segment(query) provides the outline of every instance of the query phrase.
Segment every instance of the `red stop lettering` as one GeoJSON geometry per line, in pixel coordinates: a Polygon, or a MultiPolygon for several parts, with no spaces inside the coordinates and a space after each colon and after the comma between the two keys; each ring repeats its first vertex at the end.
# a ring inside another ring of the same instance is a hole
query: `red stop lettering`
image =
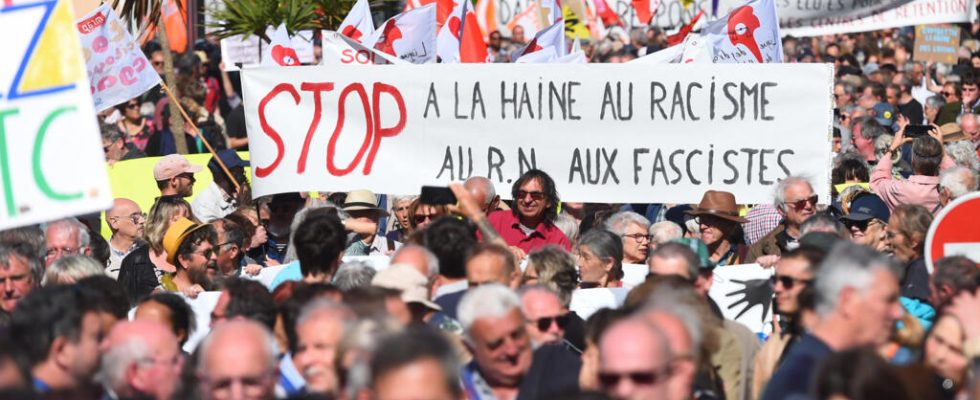
{"type": "Polygon", "coordinates": [[[344,125],[346,106],[345,101],[347,97],[352,91],[356,91],[360,97],[366,121],[370,121],[372,116],[367,94],[363,85],[359,83],[353,83],[344,88],[339,97],[338,102],[337,124],[328,144],[327,150],[326,163],[327,168],[330,173],[335,176],[343,176],[348,174],[357,166],[371,142],[373,134],[373,126],[370,122],[366,124],[366,131],[364,139],[354,158],[348,166],[344,168],[337,168],[334,163],[336,144],[344,125]]]}
{"type": "Polygon", "coordinates": [[[406,113],[404,101],[399,91],[393,86],[375,82],[373,90],[372,106],[373,110],[373,124],[375,133],[371,149],[365,164],[363,172],[366,175],[370,175],[375,157],[380,147],[381,140],[386,137],[394,137],[401,133],[405,126],[406,113]],[[381,116],[380,99],[382,93],[388,93],[395,101],[397,106],[398,116],[398,121],[393,127],[385,128],[381,127],[381,116]]]}
{"type": "Polygon", "coordinates": [[[322,108],[321,93],[333,90],[334,86],[333,82],[317,83],[305,82],[301,84],[301,90],[313,92],[314,106],[314,112],[313,119],[306,135],[297,165],[297,173],[302,174],[305,170],[309,147],[315,131],[318,126],[322,113],[322,108]]]}
{"type": "Polygon", "coordinates": [[[256,177],[265,177],[269,175],[278,167],[284,156],[285,147],[282,138],[277,131],[270,126],[267,121],[265,111],[267,104],[281,92],[288,92],[293,98],[294,102],[298,105],[300,102],[300,97],[294,86],[287,83],[283,83],[274,87],[260,102],[258,108],[258,116],[263,133],[270,137],[276,145],[277,153],[276,157],[272,163],[265,167],[256,166],[254,169],[256,177]]]}

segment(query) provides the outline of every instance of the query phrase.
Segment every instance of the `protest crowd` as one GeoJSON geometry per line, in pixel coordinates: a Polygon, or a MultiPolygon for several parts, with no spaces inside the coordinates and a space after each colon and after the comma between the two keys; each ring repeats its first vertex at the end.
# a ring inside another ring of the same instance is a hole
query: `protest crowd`
{"type": "MultiPolygon", "coordinates": [[[[574,202],[564,198],[567,172],[529,168],[507,184],[474,174],[409,193],[347,187],[342,191],[310,190],[253,196],[255,134],[241,82],[249,70],[222,60],[220,39],[208,34],[174,57],[175,87],[157,87],[96,112],[108,170],[143,164],[141,172],[113,182],[113,190],[154,187],[141,198],[116,197],[108,210],[4,229],[0,238],[0,399],[473,399],[980,399],[980,251],[930,258],[929,237],[946,212],[979,192],[980,152],[980,21],[961,23],[952,63],[918,60],[915,26],[777,39],[781,63],[820,63],[833,65],[833,121],[828,137],[830,188],[807,174],[789,174],[766,188],[768,201],[750,204],[720,185],[689,194],[696,204],[574,202]],[[187,154],[180,154],[171,123],[185,117],[187,154]],[[177,101],[184,116],[174,117],[170,101],[177,101]]],[[[687,43],[682,35],[648,22],[611,28],[601,39],[563,38],[548,63],[576,53],[589,64],[633,62],[687,43]]],[[[504,64],[526,57],[545,29],[527,38],[521,25],[485,34],[485,61],[504,64]]],[[[154,74],[164,77],[164,49],[155,38],[140,47],[154,74]]],[[[315,32],[309,64],[326,64],[328,33],[315,32]]]]}

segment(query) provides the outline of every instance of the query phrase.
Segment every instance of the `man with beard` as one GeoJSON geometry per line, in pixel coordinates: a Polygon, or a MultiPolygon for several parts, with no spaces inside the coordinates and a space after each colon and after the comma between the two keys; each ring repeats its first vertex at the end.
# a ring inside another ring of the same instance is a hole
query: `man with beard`
{"type": "Polygon", "coordinates": [[[203,291],[213,290],[213,282],[218,274],[217,263],[217,235],[213,227],[209,224],[197,224],[185,218],[180,218],[170,226],[164,236],[163,245],[167,255],[167,261],[176,266],[176,273],[172,275],[165,275],[161,280],[162,287],[169,291],[178,291],[193,298],[203,291]]]}
{"type": "Polygon", "coordinates": [[[783,356],[798,339],[805,328],[800,318],[801,308],[799,298],[801,293],[811,287],[818,266],[824,254],[818,249],[807,245],[786,253],[775,265],[775,274],[769,279],[775,294],[773,304],[775,313],[779,315],[780,330],[769,337],[756,355],[752,388],[753,397],[757,397],[765,387],[773,373],[781,363],[783,356]]]}

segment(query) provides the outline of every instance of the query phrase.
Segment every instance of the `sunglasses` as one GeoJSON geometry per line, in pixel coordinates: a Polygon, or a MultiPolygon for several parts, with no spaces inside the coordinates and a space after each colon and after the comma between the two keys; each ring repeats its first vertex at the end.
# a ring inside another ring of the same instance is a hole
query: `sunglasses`
{"type": "Polygon", "coordinates": [[[841,222],[850,230],[856,228],[863,233],[868,227],[870,220],[858,221],[845,220],[841,222]]]}
{"type": "Polygon", "coordinates": [[[160,66],[164,65],[164,61],[151,61],[151,64],[154,66],[160,66]]]}
{"type": "Polygon", "coordinates": [[[809,204],[811,206],[816,206],[818,199],[818,195],[811,195],[810,197],[791,202],[784,203],[790,205],[797,211],[802,210],[809,204]]]}
{"type": "Polygon", "coordinates": [[[217,247],[213,247],[202,251],[196,251],[191,253],[194,254],[198,254],[203,256],[204,258],[209,259],[214,255],[218,253],[217,250],[216,252],[217,247]]]}
{"type": "Polygon", "coordinates": [[[127,110],[128,109],[137,109],[139,108],[139,104],[137,103],[130,103],[126,105],[127,110]]]}
{"type": "Polygon", "coordinates": [[[414,221],[418,224],[426,221],[430,221],[436,218],[438,216],[434,214],[430,215],[425,215],[419,214],[414,217],[414,221]]]}
{"type": "Polygon", "coordinates": [[[954,92],[950,92],[944,91],[940,93],[945,96],[954,96],[955,94],[954,92]]]}
{"type": "Polygon", "coordinates": [[[559,329],[564,329],[567,325],[570,320],[569,314],[565,314],[551,317],[542,317],[532,321],[532,322],[536,324],[537,328],[540,332],[545,332],[551,327],[553,323],[557,325],[559,329]]]}
{"type": "Polygon", "coordinates": [[[622,379],[628,379],[636,385],[649,386],[669,376],[671,372],[669,367],[659,371],[641,372],[612,373],[608,372],[598,372],[598,379],[601,386],[605,388],[613,388],[617,386],[622,379]]]}
{"type": "Polygon", "coordinates": [[[797,279],[787,276],[774,275],[769,278],[770,284],[774,288],[778,282],[780,284],[787,290],[792,290],[796,283],[805,284],[809,284],[812,280],[797,279]]]}
{"type": "Polygon", "coordinates": [[[530,195],[532,200],[541,200],[545,197],[543,192],[537,191],[530,192],[522,190],[518,190],[516,197],[518,199],[523,199],[530,195]]]}

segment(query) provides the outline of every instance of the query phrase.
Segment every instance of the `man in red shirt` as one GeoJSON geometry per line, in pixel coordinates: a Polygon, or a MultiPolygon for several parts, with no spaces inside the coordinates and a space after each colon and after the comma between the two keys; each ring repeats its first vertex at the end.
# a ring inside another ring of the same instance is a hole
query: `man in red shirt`
{"type": "Polygon", "coordinates": [[[556,244],[567,250],[571,249],[570,241],[553,223],[558,214],[557,210],[560,201],[553,179],[542,170],[532,169],[523,174],[513,185],[512,194],[514,201],[513,209],[496,211],[489,215],[488,220],[516,255],[522,258],[531,251],[549,244],[556,244]]]}

